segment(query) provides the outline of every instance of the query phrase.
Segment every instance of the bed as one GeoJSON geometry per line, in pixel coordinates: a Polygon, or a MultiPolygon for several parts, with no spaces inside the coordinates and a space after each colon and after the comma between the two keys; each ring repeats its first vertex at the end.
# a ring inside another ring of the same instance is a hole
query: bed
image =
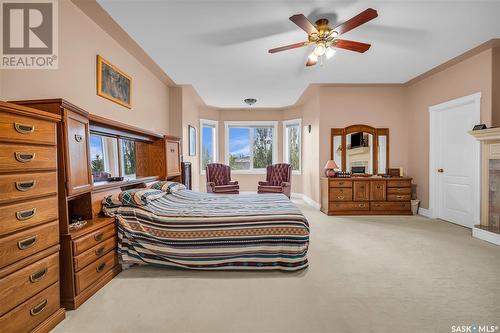
{"type": "Polygon", "coordinates": [[[123,270],[133,265],[150,265],[200,270],[275,270],[296,271],[308,267],[307,253],[309,241],[309,225],[307,220],[298,208],[283,194],[256,194],[222,195],[202,193],[183,189],[162,196],[142,205],[126,204],[116,205],[105,199],[103,201],[103,211],[106,215],[115,217],[118,228],[118,253],[123,270]]]}

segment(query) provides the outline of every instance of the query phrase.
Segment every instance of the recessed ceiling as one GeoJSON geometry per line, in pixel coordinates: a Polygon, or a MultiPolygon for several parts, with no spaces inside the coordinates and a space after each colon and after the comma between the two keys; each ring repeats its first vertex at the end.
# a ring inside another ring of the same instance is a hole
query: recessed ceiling
{"type": "Polygon", "coordinates": [[[254,107],[280,107],[294,104],[310,83],[402,83],[490,39],[500,37],[500,1],[262,1],[208,1],[125,1],[97,0],[100,4],[163,69],[178,84],[192,84],[207,104],[219,107],[245,107],[244,99],[250,97],[258,100],[254,107]],[[305,40],[307,35],[288,19],[292,14],[302,13],[314,22],[317,18],[327,17],[335,26],[369,7],[378,10],[379,17],[341,36],[346,39],[372,43],[372,48],[363,54],[340,50],[323,66],[305,67],[306,58],[312,47],[270,54],[267,49],[305,40]]]}

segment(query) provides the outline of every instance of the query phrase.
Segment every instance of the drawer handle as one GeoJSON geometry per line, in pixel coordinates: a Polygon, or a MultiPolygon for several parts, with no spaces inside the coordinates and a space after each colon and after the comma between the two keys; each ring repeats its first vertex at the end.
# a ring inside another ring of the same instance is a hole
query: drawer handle
{"type": "Polygon", "coordinates": [[[27,220],[35,216],[37,208],[32,208],[32,209],[24,210],[16,212],[16,216],[17,220],[22,221],[27,220]]]}
{"type": "Polygon", "coordinates": [[[344,182],[339,182],[338,185],[344,185],[344,182]]]}
{"type": "Polygon", "coordinates": [[[96,272],[99,273],[103,271],[106,266],[106,263],[104,262],[100,264],[96,267],[96,272]]]}
{"type": "Polygon", "coordinates": [[[48,303],[47,298],[40,303],[31,309],[30,312],[31,316],[35,316],[41,313],[46,307],[46,306],[48,303]]]}
{"type": "Polygon", "coordinates": [[[75,134],[74,137],[75,137],[75,141],[77,142],[81,142],[83,140],[83,136],[79,134],[75,134]]]}
{"type": "Polygon", "coordinates": [[[338,196],[338,199],[343,200],[344,198],[344,196],[338,196]]]}
{"type": "Polygon", "coordinates": [[[105,248],[104,246],[96,250],[95,251],[95,255],[99,257],[103,255],[105,248]]]}
{"type": "Polygon", "coordinates": [[[16,131],[22,134],[30,134],[34,132],[35,126],[33,125],[22,124],[20,123],[14,122],[14,127],[16,131]]]}
{"type": "Polygon", "coordinates": [[[34,153],[27,153],[15,152],[15,156],[16,160],[22,163],[25,163],[30,162],[35,158],[36,154],[34,153]]]}
{"type": "Polygon", "coordinates": [[[97,241],[101,241],[103,238],[104,234],[101,232],[99,233],[95,235],[94,234],[94,239],[97,241]]]}
{"type": "Polygon", "coordinates": [[[30,275],[29,279],[31,283],[34,283],[39,281],[43,279],[46,275],[48,271],[48,268],[45,268],[37,272],[30,275]]]}
{"type": "Polygon", "coordinates": [[[378,189],[381,189],[383,187],[379,185],[375,187],[378,189]]]}
{"type": "Polygon", "coordinates": [[[398,196],[396,197],[400,199],[404,197],[400,195],[398,195],[398,196]]]}
{"type": "Polygon", "coordinates": [[[375,204],[375,207],[381,207],[381,205],[379,204],[375,204]]]}
{"type": "Polygon", "coordinates": [[[35,236],[33,236],[24,240],[19,241],[18,243],[18,247],[20,250],[24,250],[29,248],[33,246],[37,243],[38,237],[36,234],[35,236]]]}
{"type": "Polygon", "coordinates": [[[359,204],[360,209],[361,208],[364,208],[365,206],[365,204],[359,204]]]}
{"type": "Polygon", "coordinates": [[[16,189],[23,192],[33,189],[36,185],[36,180],[33,180],[29,181],[15,182],[16,189]]]}

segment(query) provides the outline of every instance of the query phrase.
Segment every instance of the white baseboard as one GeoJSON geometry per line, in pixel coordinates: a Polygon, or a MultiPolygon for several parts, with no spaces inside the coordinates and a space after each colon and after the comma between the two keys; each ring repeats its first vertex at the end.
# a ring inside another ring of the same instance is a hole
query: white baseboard
{"type": "Polygon", "coordinates": [[[488,242],[500,246],[500,234],[498,234],[481,229],[474,227],[472,230],[472,236],[474,237],[488,242]]]}
{"type": "Polygon", "coordinates": [[[419,208],[418,213],[418,215],[421,215],[428,218],[431,218],[431,213],[429,209],[421,208],[419,208]]]}
{"type": "Polygon", "coordinates": [[[319,210],[321,206],[320,204],[309,197],[303,194],[297,193],[295,193],[295,197],[292,193],[292,197],[294,197],[300,198],[306,203],[310,206],[317,210],[319,210]]]}

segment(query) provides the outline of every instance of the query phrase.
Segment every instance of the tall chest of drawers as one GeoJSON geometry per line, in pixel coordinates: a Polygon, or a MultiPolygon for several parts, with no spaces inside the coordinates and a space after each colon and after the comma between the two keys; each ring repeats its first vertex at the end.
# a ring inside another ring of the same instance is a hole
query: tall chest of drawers
{"type": "Polygon", "coordinates": [[[60,241],[59,241],[56,125],[60,120],[60,116],[37,110],[8,103],[0,102],[0,301],[0,331],[5,332],[47,332],[64,319],[64,311],[60,306],[59,259],[60,241]]]}
{"type": "Polygon", "coordinates": [[[337,178],[331,178],[321,177],[321,211],[329,215],[411,215],[411,178],[402,177],[398,178],[367,177],[337,178]]]}

